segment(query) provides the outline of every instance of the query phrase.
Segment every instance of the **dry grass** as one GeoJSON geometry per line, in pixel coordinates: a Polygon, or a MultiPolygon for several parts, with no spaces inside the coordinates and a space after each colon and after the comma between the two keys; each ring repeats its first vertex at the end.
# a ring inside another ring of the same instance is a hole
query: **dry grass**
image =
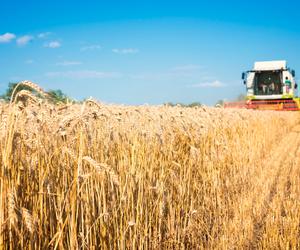
{"type": "Polygon", "coordinates": [[[91,100],[83,104],[69,104],[56,106],[38,101],[18,103],[0,104],[0,152],[2,159],[0,177],[0,223],[1,227],[0,242],[1,248],[62,249],[147,249],[170,248],[175,249],[292,248],[299,248],[300,189],[298,183],[300,174],[299,167],[299,133],[293,129],[299,122],[298,114],[285,112],[258,112],[242,110],[238,111],[208,108],[189,108],[154,106],[144,106],[136,107],[103,105],[91,100]]]}

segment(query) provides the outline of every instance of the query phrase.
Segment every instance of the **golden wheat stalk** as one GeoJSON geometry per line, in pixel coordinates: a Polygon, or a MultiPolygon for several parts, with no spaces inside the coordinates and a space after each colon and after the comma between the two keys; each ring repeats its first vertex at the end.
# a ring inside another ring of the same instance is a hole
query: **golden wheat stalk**
{"type": "Polygon", "coordinates": [[[99,163],[93,159],[89,156],[84,156],[82,159],[86,161],[96,169],[96,171],[107,171],[112,179],[113,183],[117,185],[120,185],[119,177],[112,168],[108,165],[104,163],[99,163]]]}
{"type": "Polygon", "coordinates": [[[99,109],[101,109],[101,106],[98,102],[91,98],[90,98],[86,100],[85,103],[90,104],[95,106],[99,109]]]}
{"type": "Polygon", "coordinates": [[[26,227],[28,231],[32,234],[35,232],[35,223],[33,217],[29,211],[29,210],[23,207],[22,208],[21,210],[22,218],[26,227]]]}
{"type": "Polygon", "coordinates": [[[17,89],[18,91],[19,86],[26,86],[28,87],[37,93],[44,97],[48,97],[48,94],[37,84],[27,80],[23,81],[22,81],[17,84],[12,93],[11,98],[11,102],[15,101],[16,97],[17,89]]]}
{"type": "Polygon", "coordinates": [[[43,96],[47,95],[47,93],[37,84],[27,80],[21,82],[18,84],[29,87],[30,88],[43,96]]]}
{"type": "Polygon", "coordinates": [[[24,97],[29,99],[33,101],[34,102],[38,102],[38,98],[29,91],[27,90],[22,90],[20,91],[16,94],[15,101],[19,100],[17,99],[19,98],[23,98],[21,97],[25,98],[24,97]]]}
{"type": "Polygon", "coordinates": [[[9,220],[12,226],[15,226],[18,220],[17,218],[16,209],[15,196],[13,192],[9,192],[8,195],[8,212],[9,220]]]}
{"type": "MultiPolygon", "coordinates": [[[[90,103],[81,104],[75,103],[62,107],[46,102],[42,105],[30,105],[20,113],[17,105],[0,103],[0,156],[2,160],[0,171],[0,248],[9,249],[75,249],[80,248],[93,249],[241,249],[249,247],[267,249],[300,249],[299,232],[300,211],[296,197],[300,197],[299,181],[300,151],[299,147],[300,136],[299,117],[297,113],[283,112],[259,112],[244,110],[231,110],[211,108],[196,108],[149,106],[128,106],[102,105],[101,115],[105,115],[105,119],[95,119],[90,114],[96,111],[86,108],[90,103]]],[[[27,92],[20,92],[20,96],[30,100],[27,92]]],[[[33,90],[32,94],[37,97],[41,96],[33,90]]]]}

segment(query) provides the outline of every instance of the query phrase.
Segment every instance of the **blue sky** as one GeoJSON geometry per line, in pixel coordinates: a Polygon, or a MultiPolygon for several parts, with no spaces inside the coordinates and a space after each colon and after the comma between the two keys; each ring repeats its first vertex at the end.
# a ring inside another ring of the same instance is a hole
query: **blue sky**
{"type": "Polygon", "coordinates": [[[0,93],[4,92],[8,83],[27,79],[36,82],[46,89],[61,89],[67,94],[77,99],[82,99],[90,96],[107,103],[141,104],[145,103],[156,104],[167,102],[179,102],[188,103],[196,101],[211,105],[220,99],[232,99],[245,91],[240,79],[241,72],[250,69],[256,60],[277,60],[286,59],[291,67],[300,72],[299,52],[300,36],[300,21],[298,15],[300,3],[293,1],[202,1],[82,1],[39,1],[35,0],[21,1],[12,1],[0,0],[0,93]]]}

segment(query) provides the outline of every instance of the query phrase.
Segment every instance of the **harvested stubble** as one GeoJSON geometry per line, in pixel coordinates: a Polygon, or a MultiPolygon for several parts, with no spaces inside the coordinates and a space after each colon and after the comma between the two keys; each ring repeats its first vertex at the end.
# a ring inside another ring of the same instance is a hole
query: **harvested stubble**
{"type": "MultiPolygon", "coordinates": [[[[246,246],[252,231],[245,227],[239,236],[240,225],[236,213],[242,200],[241,195],[247,193],[255,183],[256,173],[270,151],[298,121],[298,117],[295,113],[240,111],[209,108],[188,108],[157,106],[141,106],[137,107],[104,105],[89,101],[82,105],[77,104],[61,106],[56,106],[46,103],[39,105],[32,103],[20,109],[16,103],[0,105],[1,126],[0,151],[2,157],[0,191],[0,223],[1,227],[0,246],[13,249],[20,248],[43,249],[49,248],[70,249],[80,248],[85,249],[131,249],[184,248],[188,249],[215,248],[229,248],[246,246]],[[236,220],[236,228],[231,225],[236,220]]],[[[271,238],[267,233],[261,241],[262,246],[269,247],[276,243],[266,239],[271,238]]],[[[287,223],[296,217],[299,221],[299,207],[291,207],[298,212],[286,218],[287,223]]],[[[264,228],[274,227],[266,215],[264,228]]],[[[284,208],[289,206],[290,199],[281,203],[284,208]]],[[[294,236],[290,234],[292,246],[296,247],[297,242],[293,241],[294,236]]],[[[287,184],[281,188],[288,190],[287,184]]]]}

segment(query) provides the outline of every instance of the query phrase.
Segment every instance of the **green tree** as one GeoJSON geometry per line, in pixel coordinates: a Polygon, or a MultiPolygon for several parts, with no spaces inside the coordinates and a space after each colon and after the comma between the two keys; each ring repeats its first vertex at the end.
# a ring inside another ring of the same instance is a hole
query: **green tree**
{"type": "Polygon", "coordinates": [[[58,103],[60,102],[65,103],[70,100],[70,98],[60,90],[59,89],[57,90],[51,90],[47,91],[47,93],[50,98],[54,103],[58,103]]]}
{"type": "Polygon", "coordinates": [[[218,100],[215,105],[215,106],[219,106],[223,107],[224,105],[224,100],[218,100]]]}
{"type": "Polygon", "coordinates": [[[164,103],[165,106],[168,106],[173,107],[177,104],[175,104],[171,102],[164,103]]]}
{"type": "Polygon", "coordinates": [[[172,107],[178,106],[183,107],[200,107],[203,105],[199,102],[193,102],[189,104],[180,103],[176,103],[168,102],[164,104],[164,105],[172,107]]]}
{"type": "MultiPolygon", "coordinates": [[[[11,99],[12,94],[14,90],[18,83],[10,83],[9,82],[8,87],[5,93],[0,96],[0,99],[4,99],[6,101],[10,101],[11,99]]],[[[30,87],[22,85],[20,85],[16,91],[15,94],[20,91],[23,90],[33,91],[32,90],[30,87]]]]}
{"type": "Polygon", "coordinates": [[[190,107],[200,107],[203,105],[199,102],[193,102],[187,105],[185,106],[190,107]]]}

